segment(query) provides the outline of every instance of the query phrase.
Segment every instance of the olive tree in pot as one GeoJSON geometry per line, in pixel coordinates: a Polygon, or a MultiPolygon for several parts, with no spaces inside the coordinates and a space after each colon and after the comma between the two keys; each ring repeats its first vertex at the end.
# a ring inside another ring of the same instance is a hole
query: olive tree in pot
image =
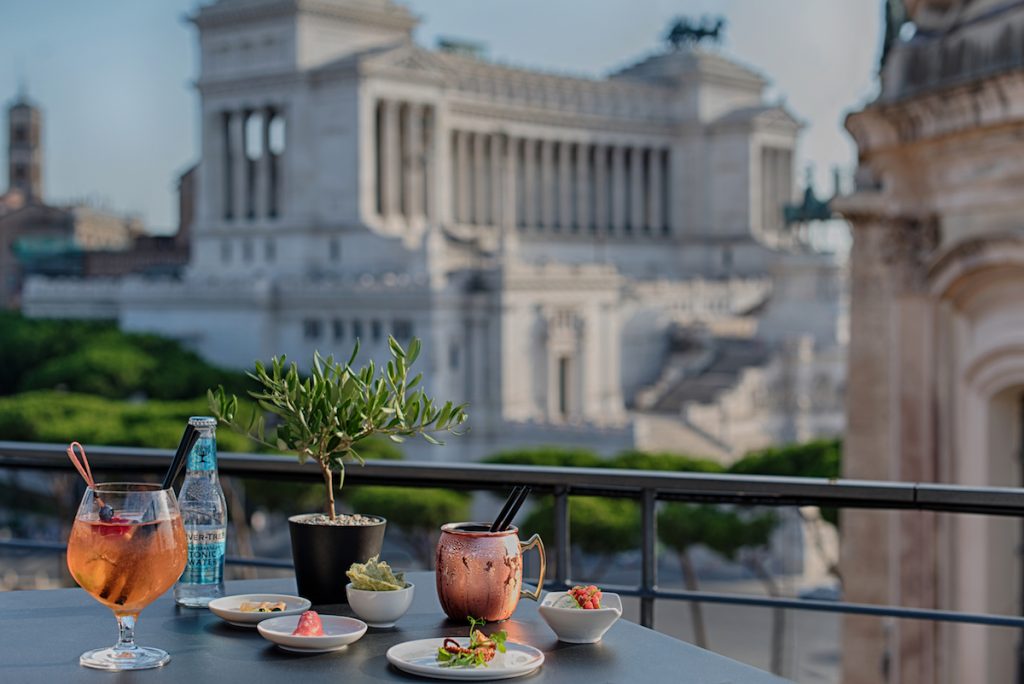
{"type": "Polygon", "coordinates": [[[298,592],[316,604],[345,603],[346,571],[353,562],[364,562],[380,552],[386,523],[383,517],[367,514],[339,515],[335,508],[335,480],[339,491],[343,485],[346,463],[362,461],[357,449],[361,441],[379,434],[398,442],[417,435],[434,444],[442,444],[433,434],[447,431],[456,434],[466,419],[465,405],[435,402],[420,386],[422,375],[409,378],[409,369],[419,355],[421,343],[414,337],[406,351],[392,336],[388,339],[391,357],[380,373],[372,360],[358,370],[351,367],[359,352],[358,342],[345,365],[315,353],[311,373],[303,378],[295,363],[287,364],[285,357],[273,358],[269,369],[258,361],[250,375],[260,389],[249,393],[261,409],[276,416],[276,432],[273,440],[266,436],[263,411],[255,411],[248,422],[239,417],[238,399],[220,387],[208,393],[210,408],[219,421],[264,445],[295,453],[302,464],[314,460],[322,474],[327,493],[325,513],[292,516],[289,523],[298,592]]]}

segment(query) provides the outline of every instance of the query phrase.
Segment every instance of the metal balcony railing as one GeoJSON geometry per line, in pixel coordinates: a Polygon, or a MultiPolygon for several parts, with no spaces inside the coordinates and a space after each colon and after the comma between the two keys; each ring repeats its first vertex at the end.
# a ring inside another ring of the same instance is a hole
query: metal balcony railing
{"type": "MultiPolygon", "coordinates": [[[[1024,489],[764,476],[745,476],[635,470],[389,461],[378,461],[346,470],[346,483],[504,491],[514,484],[531,485],[535,491],[554,495],[554,551],[557,575],[548,588],[571,587],[569,500],[571,494],[639,499],[642,512],[641,583],[633,586],[603,585],[606,590],[640,598],[640,624],[653,626],[655,600],[660,599],[807,610],[1024,628],[1024,617],[881,605],[662,589],[657,585],[656,504],[658,500],[781,507],[810,505],[843,508],[928,511],[1024,517],[1024,489]]],[[[320,472],[313,464],[299,465],[294,458],[253,454],[219,453],[218,462],[221,474],[250,478],[322,482],[320,472]]],[[[163,474],[174,452],[167,450],[90,446],[89,455],[93,469],[163,474]]],[[[0,441],[0,468],[71,471],[64,445],[0,441]]],[[[61,551],[64,547],[61,543],[23,540],[0,541],[0,547],[61,551]]],[[[255,566],[289,568],[291,564],[282,560],[229,558],[229,562],[255,566]]]]}

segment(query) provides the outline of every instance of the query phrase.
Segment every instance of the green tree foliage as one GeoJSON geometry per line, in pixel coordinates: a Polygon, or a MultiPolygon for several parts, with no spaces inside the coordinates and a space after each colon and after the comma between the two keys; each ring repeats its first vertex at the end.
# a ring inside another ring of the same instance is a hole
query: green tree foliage
{"type": "MultiPolygon", "coordinates": [[[[131,446],[172,449],[176,447],[189,416],[206,414],[206,400],[126,402],[88,395],[53,391],[33,391],[9,397],[0,397],[0,440],[64,443],[75,440],[87,445],[131,446]]],[[[226,451],[251,451],[250,442],[239,436],[223,431],[218,436],[219,449],[226,451]]]]}
{"type": "Polygon", "coordinates": [[[125,333],[118,330],[113,323],[30,319],[13,312],[0,312],[0,396],[33,390],[59,389],[111,398],[125,398],[140,396],[156,399],[184,400],[202,396],[211,384],[221,384],[233,391],[245,391],[253,386],[242,373],[227,371],[211,366],[176,342],[153,335],[125,333]]]}
{"type": "Polygon", "coordinates": [[[771,448],[749,453],[729,467],[728,472],[737,474],[768,475],[801,477],[838,478],[841,472],[841,442],[837,440],[818,440],[802,444],[771,448]]]}
{"type": "Polygon", "coordinates": [[[485,463],[520,465],[543,466],[579,467],[605,467],[606,461],[592,451],[580,448],[549,446],[503,451],[484,459],[485,463]]]}
{"type": "Polygon", "coordinates": [[[632,450],[623,452],[612,459],[603,463],[607,467],[630,469],[667,471],[674,472],[688,472],[721,473],[725,471],[724,467],[716,461],[704,458],[687,456],[663,452],[650,453],[632,450]]]}

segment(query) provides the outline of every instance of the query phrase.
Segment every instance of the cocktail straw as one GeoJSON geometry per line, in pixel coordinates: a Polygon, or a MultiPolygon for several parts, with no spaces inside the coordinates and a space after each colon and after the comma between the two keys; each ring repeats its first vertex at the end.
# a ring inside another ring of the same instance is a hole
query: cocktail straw
{"type": "Polygon", "coordinates": [[[499,531],[499,525],[511,508],[514,502],[523,488],[519,486],[513,488],[497,516],[495,517],[489,530],[491,532],[499,531]]]}
{"type": "Polygon", "coordinates": [[[170,487],[180,471],[184,463],[186,457],[191,451],[199,437],[199,431],[189,423],[185,429],[174,456],[162,483],[162,489],[166,489],[170,487]]]}
{"type": "Polygon", "coordinates": [[[524,486],[519,493],[505,517],[500,523],[497,531],[504,531],[508,529],[519,510],[532,489],[528,486],[524,486]]]}
{"type": "MultiPolygon", "coordinates": [[[[95,489],[95,484],[94,480],[84,447],[79,442],[75,441],[70,444],[66,451],[73,465],[83,478],[88,487],[95,489]],[[79,457],[75,450],[76,446],[81,455],[79,457]]],[[[96,500],[101,508],[106,508],[105,504],[97,493],[96,500]]]]}

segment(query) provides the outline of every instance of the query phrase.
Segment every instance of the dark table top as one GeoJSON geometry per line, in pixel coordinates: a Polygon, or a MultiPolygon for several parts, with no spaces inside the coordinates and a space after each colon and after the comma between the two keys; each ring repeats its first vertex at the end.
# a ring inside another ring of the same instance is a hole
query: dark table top
{"type": "MultiPolygon", "coordinates": [[[[303,656],[282,651],[260,637],[256,630],[229,626],[207,610],[177,608],[169,592],[141,612],[136,631],[136,642],[165,649],[173,656],[169,664],[159,669],[116,674],[82,668],[77,661],[83,650],[114,645],[117,627],[112,613],[80,589],[10,592],[0,593],[0,682],[14,684],[69,682],[190,682],[302,684],[313,682],[386,682],[429,681],[400,672],[386,661],[385,651],[393,645],[414,639],[465,635],[468,627],[447,621],[438,604],[432,573],[409,573],[409,578],[416,586],[414,604],[394,629],[369,629],[363,638],[342,652],[303,656]]],[[[513,618],[502,625],[511,639],[533,645],[544,652],[547,660],[539,672],[520,679],[528,683],[591,684],[617,683],[730,684],[778,683],[784,681],[770,674],[620,619],[597,645],[560,644],[538,613],[535,602],[522,600],[513,618]]],[[[294,579],[229,581],[228,594],[267,592],[295,594],[294,579]]],[[[354,615],[347,606],[316,606],[322,614],[354,615]]]]}

